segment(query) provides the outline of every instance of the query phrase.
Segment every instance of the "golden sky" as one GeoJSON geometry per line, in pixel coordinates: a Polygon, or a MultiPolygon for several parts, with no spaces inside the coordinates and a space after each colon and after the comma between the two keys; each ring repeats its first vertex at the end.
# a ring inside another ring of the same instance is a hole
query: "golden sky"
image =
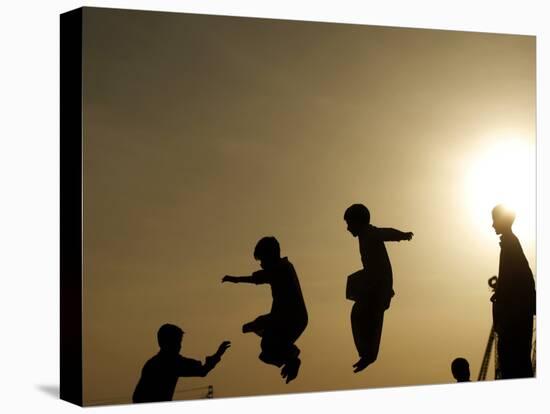
{"type": "MultiPolygon", "coordinates": [[[[535,143],[535,37],[524,36],[100,9],[85,9],[84,22],[84,402],[129,402],[144,362],[157,352],[156,331],[165,322],[177,324],[185,331],[182,355],[200,359],[213,353],[223,339],[234,344],[208,378],[180,378],[178,391],[213,384],[218,397],[452,382],[450,363],[457,355],[469,359],[473,378],[477,375],[491,324],[488,278],[497,273],[499,246],[491,225],[490,208],[503,200],[518,205],[516,232],[535,273],[534,147],[535,143]],[[268,286],[220,284],[224,274],[247,274],[259,268],[252,255],[255,243],[264,235],[274,235],[298,272],[310,318],[309,326],[297,343],[302,350],[300,376],[286,386],[277,369],[256,359],[261,347],[257,336],[241,334],[241,324],[269,311],[271,298],[268,286]],[[349,319],[352,303],[345,299],[346,276],[361,267],[357,241],[347,232],[342,213],[356,201],[369,206],[373,225],[415,232],[412,242],[386,243],[394,271],[394,301],[386,313],[379,360],[361,374],[353,374],[352,365],[357,359],[349,319]]],[[[182,391],[175,398],[199,397],[182,391]]]]}

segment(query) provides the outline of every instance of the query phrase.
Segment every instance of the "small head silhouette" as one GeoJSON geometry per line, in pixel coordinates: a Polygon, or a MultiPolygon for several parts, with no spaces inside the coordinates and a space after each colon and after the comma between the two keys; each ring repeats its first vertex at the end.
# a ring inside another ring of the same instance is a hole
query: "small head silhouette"
{"type": "Polygon", "coordinates": [[[269,269],[276,263],[280,260],[280,246],[276,238],[272,236],[264,237],[258,241],[255,247],[254,252],[254,258],[260,262],[262,269],[269,269]]]}
{"type": "Polygon", "coordinates": [[[498,234],[502,234],[510,231],[515,219],[515,212],[501,204],[500,204],[493,208],[492,213],[493,224],[492,225],[497,235],[498,234]]]}
{"type": "Polygon", "coordinates": [[[181,345],[182,339],[184,333],[182,329],[175,325],[169,324],[163,324],[159,329],[157,333],[157,338],[159,346],[163,352],[175,353],[179,353],[181,349],[181,345]]]}
{"type": "Polygon", "coordinates": [[[454,378],[459,382],[465,382],[470,381],[470,375],[469,362],[464,358],[460,357],[453,360],[451,366],[451,370],[454,378]]]}
{"type": "Polygon", "coordinates": [[[367,207],[362,204],[354,204],[347,208],[344,215],[344,219],[347,224],[347,230],[355,237],[357,237],[361,230],[370,224],[370,213],[367,207]]]}

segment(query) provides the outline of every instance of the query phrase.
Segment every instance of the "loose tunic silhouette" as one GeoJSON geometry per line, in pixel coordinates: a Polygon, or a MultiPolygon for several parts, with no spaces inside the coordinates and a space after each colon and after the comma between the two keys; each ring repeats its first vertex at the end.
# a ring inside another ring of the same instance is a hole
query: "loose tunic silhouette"
{"type": "Polygon", "coordinates": [[[534,278],[518,238],[511,232],[502,234],[500,244],[499,274],[494,297],[493,312],[494,326],[498,336],[498,355],[502,378],[520,378],[533,376],[531,357],[533,322],[533,317],[536,312],[536,300],[534,278]]]}
{"type": "Polygon", "coordinates": [[[359,247],[363,269],[349,276],[346,291],[346,298],[355,301],[351,314],[351,322],[354,341],[360,358],[353,366],[356,373],[363,370],[377,359],[382,331],[384,312],[389,308],[391,300],[394,294],[393,287],[393,277],[391,265],[384,242],[391,241],[412,240],[413,232],[403,232],[390,228],[378,228],[370,224],[370,213],[367,207],[362,204],[354,204],[346,209],[344,216],[348,231],[359,240],[359,247]]]}
{"type": "Polygon", "coordinates": [[[258,317],[254,320],[243,325],[243,333],[253,332],[261,337],[261,352],[258,358],[268,364],[274,365],[281,368],[281,375],[288,383],[297,377],[301,361],[298,357],[300,351],[294,343],[305,330],[308,322],[308,316],[298,277],[293,265],[286,257],[281,258],[279,243],[275,237],[264,237],[257,243],[254,253],[255,259],[260,261],[262,270],[256,271],[250,276],[224,276],[222,282],[262,284],[269,284],[271,288],[272,302],[270,313],[258,317]]]}
{"type": "Polygon", "coordinates": [[[294,343],[304,331],[308,322],[308,316],[299,281],[294,266],[285,256],[271,270],[259,270],[251,275],[251,282],[255,284],[270,284],[273,299],[270,313],[259,317],[250,323],[245,325],[245,330],[250,330],[262,337],[261,345],[262,351],[260,358],[265,362],[280,366],[292,355],[297,356],[298,350],[294,343]]]}
{"type": "Polygon", "coordinates": [[[388,241],[410,240],[409,234],[390,228],[378,228],[372,225],[368,225],[365,230],[358,234],[361,259],[364,268],[356,274],[358,278],[362,278],[363,289],[358,288],[351,314],[352,333],[359,356],[366,364],[374,362],[378,355],[383,324],[384,313],[389,307],[394,294],[393,285],[393,273],[389,257],[384,243],[388,241]]]}

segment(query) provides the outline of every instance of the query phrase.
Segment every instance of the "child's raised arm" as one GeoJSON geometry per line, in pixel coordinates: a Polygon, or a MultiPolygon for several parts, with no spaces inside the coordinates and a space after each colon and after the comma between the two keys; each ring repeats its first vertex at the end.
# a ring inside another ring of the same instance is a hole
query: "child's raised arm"
{"type": "Polygon", "coordinates": [[[381,238],[385,241],[400,241],[405,240],[410,241],[413,236],[413,232],[402,232],[398,230],[391,228],[379,228],[378,230],[381,238]]]}
{"type": "Polygon", "coordinates": [[[220,361],[222,356],[231,345],[231,341],[223,341],[220,345],[217,351],[213,355],[205,357],[205,362],[203,365],[200,361],[187,358],[181,358],[178,363],[177,370],[179,376],[190,377],[205,377],[220,361]]]}

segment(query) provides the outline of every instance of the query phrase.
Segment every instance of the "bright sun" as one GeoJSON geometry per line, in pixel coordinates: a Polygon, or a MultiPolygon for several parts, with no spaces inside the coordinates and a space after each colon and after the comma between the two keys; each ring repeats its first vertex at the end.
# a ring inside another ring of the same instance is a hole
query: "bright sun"
{"type": "Polygon", "coordinates": [[[485,227],[489,225],[487,230],[491,231],[491,222],[490,213],[493,207],[498,204],[503,204],[516,212],[515,233],[530,238],[534,238],[536,203],[536,159],[534,146],[518,139],[505,139],[498,142],[476,154],[473,161],[468,168],[465,183],[468,203],[473,217],[477,224],[485,227]]]}

